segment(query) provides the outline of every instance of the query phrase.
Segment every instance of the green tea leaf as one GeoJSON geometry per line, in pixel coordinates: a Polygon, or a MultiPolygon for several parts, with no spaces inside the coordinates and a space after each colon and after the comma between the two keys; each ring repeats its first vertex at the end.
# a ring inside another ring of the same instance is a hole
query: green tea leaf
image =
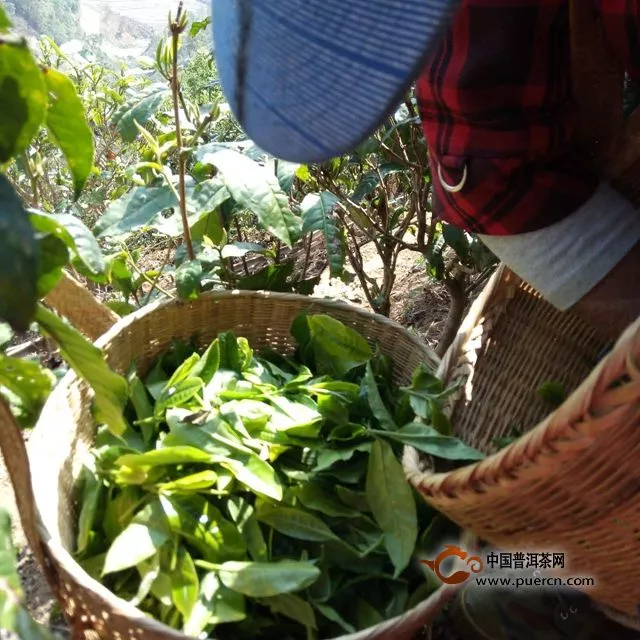
{"type": "Polygon", "coordinates": [[[78,519],[77,547],[76,552],[81,555],[86,549],[89,542],[90,533],[93,529],[103,487],[102,483],[92,470],[84,465],[80,477],[80,481],[82,489],[81,498],[81,507],[78,519]]]}
{"type": "Polygon", "coordinates": [[[174,465],[194,463],[212,463],[212,456],[206,452],[194,447],[186,446],[168,446],[141,454],[127,454],[121,457],[116,460],[116,465],[121,466],[126,466],[132,468],[151,468],[164,465],[174,465]]]}
{"type": "Polygon", "coordinates": [[[283,490],[281,485],[272,466],[254,454],[237,455],[235,459],[225,458],[220,459],[220,464],[232,472],[238,481],[256,493],[266,496],[278,501],[282,500],[283,490]]]}
{"type": "Polygon", "coordinates": [[[194,21],[191,25],[189,33],[191,38],[195,38],[199,33],[207,28],[211,23],[211,17],[208,16],[202,20],[198,21],[194,21]]]}
{"type": "Polygon", "coordinates": [[[43,212],[30,211],[31,226],[38,231],[52,234],[64,242],[69,249],[79,258],[92,274],[96,275],[104,272],[106,267],[104,258],[97,242],[92,233],[78,217],[70,214],[50,214],[43,212]]]}
{"type": "Polygon", "coordinates": [[[183,407],[187,402],[200,394],[204,387],[203,381],[198,378],[187,378],[165,389],[158,398],[154,410],[154,415],[156,419],[161,419],[166,410],[173,407],[183,407]]]}
{"type": "Polygon", "coordinates": [[[141,498],[141,494],[139,489],[135,487],[125,487],[114,496],[112,494],[106,501],[106,506],[104,519],[102,524],[104,531],[108,537],[109,541],[113,541],[129,524],[135,515],[135,510],[140,504],[141,498]]]}
{"type": "Polygon", "coordinates": [[[65,244],[55,236],[50,234],[44,235],[39,234],[37,241],[39,258],[38,265],[38,275],[37,288],[38,298],[43,298],[49,294],[58,284],[62,276],[63,267],[69,262],[69,252],[65,244]]]}
{"type": "Polygon", "coordinates": [[[205,352],[201,356],[191,372],[191,376],[202,380],[205,385],[209,383],[220,366],[221,355],[220,354],[220,344],[218,340],[214,340],[210,345],[205,352]]]}
{"type": "Polygon", "coordinates": [[[222,150],[204,157],[202,161],[217,167],[221,174],[225,185],[235,201],[243,208],[251,210],[257,216],[261,226],[289,247],[301,236],[301,220],[292,213],[286,194],[282,190],[277,179],[269,170],[243,155],[231,150],[222,150]]]}
{"type": "Polygon", "coordinates": [[[12,358],[0,353],[0,386],[8,390],[20,400],[26,424],[34,424],[38,417],[56,382],[55,376],[52,372],[36,363],[24,359],[12,358]]]}
{"type": "Polygon", "coordinates": [[[169,482],[158,484],[158,490],[164,493],[178,492],[187,493],[193,493],[205,490],[213,486],[217,480],[217,474],[212,470],[208,470],[185,476],[169,482]]]}
{"type": "Polygon", "coordinates": [[[385,545],[396,570],[396,576],[400,574],[409,563],[413,553],[418,535],[418,529],[416,507],[411,489],[405,478],[402,467],[395,457],[393,450],[388,443],[378,440],[373,445],[369,462],[366,481],[366,496],[376,521],[385,535],[385,545]]]}
{"type": "Polygon", "coordinates": [[[135,566],[156,554],[161,547],[170,539],[170,533],[167,521],[162,512],[157,501],[155,501],[134,518],[132,522],[118,536],[111,545],[106,556],[102,575],[108,575],[135,566]]]}
{"type": "Polygon", "coordinates": [[[195,565],[191,556],[182,545],[178,549],[175,568],[171,575],[172,599],[173,603],[180,613],[186,618],[190,616],[193,609],[198,601],[199,593],[199,581],[195,565]]]}
{"type": "Polygon", "coordinates": [[[79,376],[85,379],[93,388],[95,395],[94,405],[96,418],[101,422],[106,423],[115,436],[124,433],[126,426],[122,413],[128,396],[128,386],[125,379],[111,370],[105,361],[102,352],[94,346],[76,330],[40,304],[37,308],[36,319],[42,329],[56,341],[64,358],[79,376]]]}
{"type": "Polygon", "coordinates": [[[26,39],[7,39],[3,41],[0,54],[0,163],[3,164],[26,150],[32,140],[37,133],[45,117],[48,100],[47,92],[42,73],[28,46],[26,39]]]}
{"type": "MultiPolygon", "coordinates": [[[[4,175],[0,174],[0,235],[3,239],[2,260],[0,270],[0,320],[5,320],[17,331],[26,331],[34,316],[37,300],[38,256],[38,246],[28,217],[19,198],[4,175]]],[[[3,133],[0,127],[0,156],[2,153],[3,133]]],[[[2,87],[0,84],[0,104],[4,107],[2,100],[2,87]]],[[[2,66],[0,62],[0,83],[1,81],[2,66]]]]}
{"type": "Polygon", "coordinates": [[[194,300],[198,298],[202,288],[201,282],[203,271],[201,262],[198,259],[182,263],[175,273],[176,285],[176,289],[181,300],[194,300]]]}
{"type": "Polygon", "coordinates": [[[368,503],[367,498],[365,493],[360,492],[338,485],[336,488],[336,492],[340,500],[346,505],[358,511],[365,513],[371,512],[371,509],[368,503]]]}
{"type": "Polygon", "coordinates": [[[308,194],[300,204],[303,221],[302,234],[318,231],[322,232],[328,257],[331,277],[339,277],[344,270],[345,254],[345,241],[341,225],[337,217],[333,215],[333,210],[339,201],[338,197],[330,192],[324,191],[317,194],[308,194]]]}
{"type": "Polygon", "coordinates": [[[367,341],[357,332],[331,316],[319,314],[306,316],[312,348],[315,356],[319,371],[339,376],[344,375],[354,368],[364,364],[371,359],[373,354],[367,341]]]}
{"type": "Polygon", "coordinates": [[[332,607],[326,604],[314,602],[313,605],[321,614],[329,620],[339,625],[342,629],[348,633],[354,633],[358,630],[354,626],[349,623],[332,607]]]}
{"type": "Polygon", "coordinates": [[[46,123],[50,134],[63,153],[73,177],[76,198],[79,196],[91,172],[93,165],[94,148],[92,131],[87,122],[83,104],[77,94],[74,86],[69,78],[55,69],[47,68],[43,73],[49,95],[49,107],[46,118],[46,123]]]}
{"type": "Polygon", "coordinates": [[[183,496],[175,494],[170,496],[160,496],[160,500],[171,529],[175,534],[184,538],[198,551],[201,557],[210,562],[217,562],[228,558],[239,559],[245,557],[246,551],[246,546],[242,537],[233,523],[227,520],[216,507],[203,497],[196,495],[183,496]]]}
{"type": "Polygon", "coordinates": [[[258,520],[270,526],[281,534],[300,540],[315,541],[340,540],[323,521],[312,515],[294,508],[281,506],[275,507],[265,505],[257,511],[256,516],[258,520]]]}
{"type": "Polygon", "coordinates": [[[486,456],[481,452],[465,444],[456,437],[441,435],[436,429],[429,425],[415,422],[406,425],[394,432],[372,431],[378,436],[405,444],[436,457],[451,460],[480,460],[486,456]]]}
{"type": "Polygon", "coordinates": [[[127,142],[132,142],[139,136],[139,130],[136,124],[143,125],[152,117],[159,108],[163,100],[168,96],[169,92],[166,86],[159,84],[154,84],[146,90],[143,94],[134,96],[123,105],[114,115],[112,120],[113,124],[117,127],[123,139],[127,142]]]}
{"type": "Polygon", "coordinates": [[[398,428],[393,418],[384,403],[380,394],[370,361],[366,366],[366,371],[363,382],[367,398],[373,414],[376,419],[382,428],[390,431],[394,431],[398,428]]]}
{"type": "Polygon", "coordinates": [[[304,483],[295,490],[295,494],[305,508],[317,511],[331,517],[339,517],[352,518],[361,516],[361,513],[343,504],[329,492],[324,490],[316,484],[310,483],[304,483]]]}
{"type": "Polygon", "coordinates": [[[367,453],[371,448],[371,443],[364,443],[358,445],[342,449],[332,449],[324,448],[319,452],[314,470],[316,472],[324,471],[330,468],[338,462],[350,461],[356,453],[360,452],[367,453]]]}
{"type": "Polygon", "coordinates": [[[127,194],[109,206],[94,227],[94,234],[99,238],[112,237],[116,238],[128,234],[137,229],[147,226],[165,210],[178,206],[178,201],[173,190],[166,186],[158,187],[138,187],[133,189],[127,194]]]}
{"type": "Polygon", "coordinates": [[[223,584],[232,590],[250,597],[261,598],[300,591],[308,587],[318,579],[320,571],[316,566],[309,562],[286,561],[269,563],[253,562],[225,562],[219,569],[218,575],[223,584]]]}
{"type": "Polygon", "coordinates": [[[225,587],[220,581],[215,571],[205,574],[200,584],[200,590],[198,599],[184,625],[183,632],[191,637],[200,637],[201,632],[205,630],[208,626],[242,621],[246,618],[244,597],[240,594],[225,587]]]}
{"type": "Polygon", "coordinates": [[[283,594],[263,599],[262,603],[269,607],[272,612],[277,614],[281,614],[299,623],[309,629],[317,629],[314,611],[310,603],[295,594],[283,594]]]}

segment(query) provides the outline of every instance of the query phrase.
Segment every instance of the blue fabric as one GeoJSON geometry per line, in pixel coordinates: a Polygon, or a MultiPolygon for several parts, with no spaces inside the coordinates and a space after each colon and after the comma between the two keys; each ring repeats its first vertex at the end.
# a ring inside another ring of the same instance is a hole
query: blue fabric
{"type": "Polygon", "coordinates": [[[377,127],[384,117],[395,108],[418,73],[458,5],[459,0],[212,0],[212,12],[215,52],[223,90],[232,110],[248,136],[261,148],[279,158],[297,162],[321,162],[351,150],[377,127]]]}

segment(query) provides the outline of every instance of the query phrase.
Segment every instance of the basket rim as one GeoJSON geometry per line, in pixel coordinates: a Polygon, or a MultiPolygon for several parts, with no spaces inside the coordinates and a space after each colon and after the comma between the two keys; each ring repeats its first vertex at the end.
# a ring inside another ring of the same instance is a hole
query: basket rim
{"type": "MultiPolygon", "coordinates": [[[[640,316],[619,336],[612,349],[558,408],[551,412],[513,443],[479,461],[474,462],[449,472],[435,473],[421,469],[422,453],[408,445],[403,448],[403,465],[407,479],[421,493],[451,500],[466,499],[512,480],[516,471],[521,479],[533,480],[547,475],[548,471],[566,459],[591,446],[596,435],[639,409],[632,407],[630,401],[640,400],[640,362],[635,361],[634,354],[640,353],[640,316]],[[626,372],[631,378],[630,390],[617,391],[610,386],[626,372]]],[[[474,332],[482,326],[493,304],[498,305],[496,317],[502,314],[516,287],[510,271],[502,264],[471,309],[456,339],[442,359],[439,374],[457,377],[461,363],[462,368],[475,366],[465,360],[465,353],[476,338],[474,332]]],[[[454,407],[461,398],[458,393],[453,400],[454,407]]],[[[517,284],[524,282],[516,276],[517,284]]]]}
{"type": "MultiPolygon", "coordinates": [[[[107,350],[114,338],[134,324],[168,306],[193,307],[204,299],[227,299],[239,297],[286,302],[291,301],[304,302],[311,310],[315,304],[329,313],[332,309],[354,314],[367,321],[390,327],[403,333],[430,361],[435,370],[439,364],[439,358],[421,338],[398,323],[386,317],[342,301],[294,294],[265,291],[235,290],[203,292],[200,298],[192,301],[170,300],[159,300],[119,320],[105,333],[94,342],[95,346],[107,350]]],[[[34,507],[37,531],[47,554],[55,560],[53,570],[56,575],[55,563],[64,568],[78,586],[94,594],[113,610],[129,618],[142,629],[150,632],[161,633],[168,638],[183,640],[188,636],[148,616],[137,607],[116,595],[87,573],[64,546],[53,537],[41,517],[38,494],[34,486],[34,507]]],[[[421,610],[430,611],[426,600],[407,612],[363,631],[342,636],[339,640],[365,640],[372,631],[387,625],[397,624],[411,614],[417,616],[421,610]]],[[[71,369],[58,383],[46,403],[35,430],[46,420],[46,406],[52,406],[80,377],[71,369]]],[[[433,595],[434,599],[444,597],[449,591],[444,584],[433,595]]]]}

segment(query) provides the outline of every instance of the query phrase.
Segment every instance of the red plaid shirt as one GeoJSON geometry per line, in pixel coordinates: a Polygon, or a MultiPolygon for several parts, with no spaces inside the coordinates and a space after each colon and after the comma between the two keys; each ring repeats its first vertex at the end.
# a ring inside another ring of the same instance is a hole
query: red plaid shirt
{"type": "MultiPolygon", "coordinates": [[[[532,231],[557,222],[579,208],[593,193],[599,181],[575,152],[572,144],[574,111],[571,95],[570,67],[569,0],[463,0],[459,13],[417,83],[416,89],[426,138],[429,144],[434,190],[434,212],[448,222],[471,232],[493,235],[508,235],[532,231]],[[453,194],[444,189],[438,177],[438,164],[444,181],[452,186],[459,183],[467,166],[467,179],[461,191],[453,194]]],[[[593,0],[598,6],[610,45],[633,78],[640,78],[640,0],[593,0]]]]}

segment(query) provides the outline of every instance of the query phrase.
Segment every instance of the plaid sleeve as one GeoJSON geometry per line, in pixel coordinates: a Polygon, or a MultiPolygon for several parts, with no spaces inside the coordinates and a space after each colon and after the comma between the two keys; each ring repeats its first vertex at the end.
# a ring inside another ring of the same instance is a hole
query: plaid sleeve
{"type": "Polygon", "coordinates": [[[564,218],[584,203],[596,189],[597,179],[574,152],[572,146],[574,107],[571,100],[568,0],[463,0],[460,11],[438,49],[430,59],[416,86],[423,126],[429,148],[434,187],[434,212],[445,220],[469,231],[492,235],[511,235],[540,229],[564,218]],[[450,192],[442,184],[457,185],[466,173],[466,181],[458,192],[450,192]]]}
{"type": "Polygon", "coordinates": [[[613,52],[624,66],[628,74],[636,81],[640,80],[640,0],[595,0],[601,14],[607,41],[613,52]]]}

